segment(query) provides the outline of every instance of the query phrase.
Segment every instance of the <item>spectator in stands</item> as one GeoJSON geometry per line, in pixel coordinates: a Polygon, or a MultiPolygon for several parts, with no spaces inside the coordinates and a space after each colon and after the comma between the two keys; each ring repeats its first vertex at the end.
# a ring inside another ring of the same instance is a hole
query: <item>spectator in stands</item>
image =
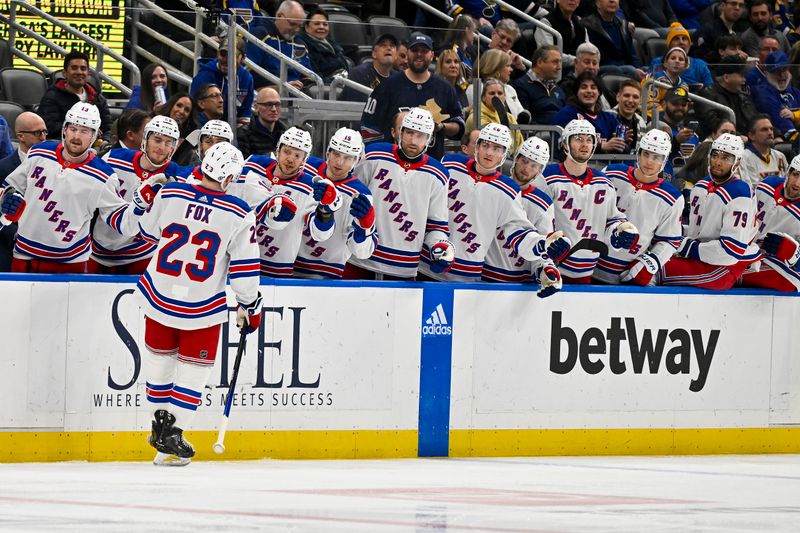
{"type": "Polygon", "coordinates": [[[167,88],[169,80],[167,72],[164,66],[158,63],[150,63],[142,70],[141,77],[144,83],[133,87],[131,96],[125,109],[139,109],[147,112],[152,113],[155,106],[164,104],[168,98],[167,88]],[[159,94],[159,98],[155,96],[159,94]],[[163,95],[163,100],[160,99],[163,95]]]}
{"type": "MultiPolygon", "coordinates": [[[[305,14],[302,4],[294,0],[285,0],[279,5],[274,19],[270,19],[265,23],[254,28],[252,33],[266,44],[279,51],[286,56],[292,58],[308,69],[313,69],[305,46],[301,41],[294,41],[305,20],[305,14]]],[[[247,56],[255,63],[275,76],[280,76],[280,62],[277,58],[262,51],[250,42],[247,47],[247,56]]],[[[298,90],[302,89],[306,83],[310,83],[310,79],[293,68],[287,68],[287,82],[298,90]]],[[[271,83],[260,76],[255,76],[254,81],[256,89],[271,83]]]]}
{"type": "MultiPolygon", "coordinates": [[[[540,21],[556,30],[562,36],[562,65],[565,70],[574,68],[578,47],[589,39],[586,30],[580,23],[580,19],[575,12],[581,0],[557,0],[555,7],[540,21]]],[[[538,47],[555,44],[555,40],[552,34],[537,28],[534,35],[538,47]]]]}
{"type": "MultiPolygon", "coordinates": [[[[23,112],[15,119],[15,131],[18,147],[5,157],[0,160],[0,186],[6,187],[5,179],[11,172],[17,168],[26,157],[28,151],[31,147],[44,141],[48,131],[44,121],[40,116],[32,112],[23,112]]],[[[0,227],[0,272],[10,272],[14,245],[17,229],[17,222],[0,227]]]]}
{"type": "Polygon", "coordinates": [[[514,70],[512,76],[514,78],[524,75],[528,71],[522,60],[521,56],[511,50],[521,34],[519,27],[516,22],[511,19],[506,18],[500,20],[495,26],[491,34],[489,48],[504,51],[509,55],[511,65],[514,70]]]}
{"type": "Polygon", "coordinates": [[[677,18],[671,6],[670,0],[624,0],[624,12],[627,13],[629,18],[637,27],[655,29],[668,27],[673,23],[677,22],[677,18]]]}
{"type": "MultiPolygon", "coordinates": [[[[748,95],[742,92],[744,85],[744,75],[745,63],[739,56],[729,56],[722,59],[717,71],[714,85],[702,91],[701,96],[731,108],[734,112],[737,130],[741,136],[746,134],[746,128],[757,112],[753,103],[748,95]]],[[[712,119],[721,112],[710,106],[698,103],[698,111],[703,123],[710,124],[712,119]]]]}
{"type": "Polygon", "coordinates": [[[530,112],[531,123],[538,124],[552,124],[552,120],[556,114],[565,104],[566,96],[563,90],[558,84],[561,73],[561,55],[557,47],[553,45],[545,45],[536,49],[531,59],[532,65],[526,76],[517,79],[511,84],[516,90],[521,106],[530,112]]]}
{"type": "Polygon", "coordinates": [[[309,14],[300,37],[306,47],[313,69],[323,80],[324,84],[329,84],[336,73],[348,72],[348,64],[341,46],[330,37],[329,16],[323,9],[317,8],[309,14]]]}
{"type": "MultiPolygon", "coordinates": [[[[673,23],[667,35],[666,42],[668,50],[677,47],[682,48],[687,54],[689,63],[687,68],[681,76],[686,84],[688,84],[692,91],[698,91],[703,88],[713,85],[713,78],[708,65],[704,60],[696,57],[691,57],[689,54],[692,43],[689,32],[679,23],[673,23]]],[[[653,71],[663,63],[663,57],[658,57],[653,59],[650,66],[653,71]]]]}
{"type": "Polygon", "coordinates": [[[597,76],[588,72],[584,72],[577,77],[574,84],[575,92],[567,97],[566,105],[557,113],[553,120],[553,124],[563,127],[573,119],[583,119],[591,122],[600,138],[599,150],[605,153],[623,153],[626,148],[626,140],[617,135],[617,130],[620,125],[616,115],[600,109],[599,104],[601,82],[597,76]]]}
{"type": "MultiPolygon", "coordinates": [[[[584,73],[589,73],[596,76],[599,75],[599,66],[601,57],[599,49],[595,45],[590,42],[584,42],[578,48],[576,52],[576,59],[574,72],[567,76],[563,77],[559,85],[563,90],[565,95],[568,96],[574,93],[574,87],[575,79],[580,75],[584,73]]],[[[600,101],[601,110],[607,110],[611,107],[609,104],[610,98],[605,94],[607,89],[603,86],[600,101]]]]}
{"type": "Polygon", "coordinates": [[[207,83],[197,87],[193,95],[197,105],[197,123],[200,128],[209,120],[217,119],[222,120],[224,113],[224,97],[222,92],[218,86],[212,83],[207,83]]]}
{"type": "Polygon", "coordinates": [[[440,76],[450,83],[454,88],[459,101],[465,114],[469,114],[470,103],[464,90],[469,86],[469,82],[465,76],[463,65],[455,49],[449,48],[441,51],[437,60],[436,74],[440,76]]]}
{"type": "Polygon", "coordinates": [[[622,80],[619,86],[616,96],[617,105],[609,111],[616,115],[619,123],[627,128],[625,131],[626,152],[635,147],[639,140],[646,130],[646,122],[641,113],[641,106],[642,90],[638,82],[632,79],[622,80]]]}
{"type": "Polygon", "coordinates": [[[0,115],[0,158],[4,158],[12,154],[14,150],[11,139],[10,131],[11,130],[9,125],[4,116],[0,115]]]}
{"type": "Polygon", "coordinates": [[[764,114],[756,114],[748,127],[747,136],[748,140],[745,144],[745,150],[739,170],[739,177],[750,184],[752,191],[767,176],[784,176],[788,168],[786,157],[783,153],[773,148],[776,143],[773,126],[768,115],[764,114]]]}
{"type": "Polygon", "coordinates": [[[394,66],[395,71],[404,71],[408,66],[408,49],[405,43],[399,42],[397,48],[397,52],[395,57],[394,66]]]}
{"type": "MultiPolygon", "coordinates": [[[[527,115],[528,113],[522,105],[515,88],[509,84],[512,75],[513,69],[511,65],[511,59],[509,54],[498,49],[491,49],[481,54],[479,62],[478,70],[481,80],[491,78],[501,81],[504,85],[506,106],[510,113],[516,118],[523,112],[527,115]]],[[[473,92],[474,84],[470,84],[466,89],[466,95],[469,102],[473,103],[473,92]]],[[[481,84],[478,84],[480,90],[482,94],[481,84]]],[[[524,119],[522,122],[528,123],[524,119]]]]}
{"type": "Polygon", "coordinates": [[[756,109],[760,112],[768,115],[777,132],[778,142],[794,142],[798,137],[797,127],[800,126],[800,89],[791,85],[792,76],[786,54],[782,51],[777,51],[770,54],[767,58],[764,65],[767,83],[759,85],[756,91],[751,92],[756,109]]]}
{"type": "Polygon", "coordinates": [[[716,76],[716,69],[720,64],[723,58],[728,57],[738,57],[746,62],[748,58],[742,47],[743,45],[740,37],[735,34],[727,34],[719,37],[716,42],[716,50],[706,57],[707,62],[709,63],[712,76],[716,76]]]}
{"type": "MultiPolygon", "coordinates": [[[[208,111],[209,119],[220,118],[227,121],[228,95],[229,91],[228,72],[228,41],[226,37],[221,39],[216,59],[198,59],[199,71],[192,81],[190,89],[190,93],[201,106],[202,111],[203,102],[199,96],[199,91],[207,85],[212,84],[219,89],[222,97],[222,116],[211,116],[210,114],[216,115],[216,111],[208,111]]],[[[243,67],[246,51],[246,46],[243,39],[237,37],[235,65],[237,69],[236,106],[237,121],[241,124],[248,122],[252,114],[252,109],[254,94],[254,84],[252,75],[243,67]]]]}
{"type": "Polygon", "coordinates": [[[695,148],[691,156],[683,167],[677,170],[676,174],[679,179],[683,179],[686,183],[693,184],[708,175],[708,168],[709,158],[712,142],[723,133],[736,134],[735,124],[726,118],[716,118],[710,128],[711,134],[698,145],[695,148]]]}
{"type": "Polygon", "coordinates": [[[461,141],[461,153],[470,157],[474,157],[475,153],[475,146],[480,130],[476,129],[468,130],[466,129],[461,141]]]}
{"type": "Polygon", "coordinates": [[[768,82],[764,66],[767,61],[767,57],[780,50],[780,45],[777,39],[771,36],[766,36],[761,39],[757,56],[759,61],[746,73],[746,84],[751,94],[754,94],[760,84],[768,82]]]}
{"type": "MultiPolygon", "coordinates": [[[[481,26],[486,27],[490,30],[501,21],[502,11],[500,6],[492,2],[469,0],[450,0],[446,3],[450,5],[446,13],[453,17],[462,14],[470,16],[477,20],[481,26]]],[[[512,5],[515,0],[511,0],[512,5]]]]}
{"type": "Polygon", "coordinates": [[[694,124],[690,127],[686,120],[689,109],[689,100],[688,91],[683,87],[677,87],[666,92],[662,101],[663,110],[660,117],[659,127],[670,135],[672,139],[672,149],[665,169],[670,175],[674,175],[674,169],[683,165],[688,158],[692,155],[694,150],[701,140],[696,132],[696,128],[694,124]]]}
{"type": "Polygon", "coordinates": [[[136,107],[131,109],[126,109],[118,118],[116,122],[116,142],[109,149],[121,148],[133,150],[141,150],[144,128],[152,116],[148,113],[136,107]]]}
{"type": "Polygon", "coordinates": [[[237,136],[238,146],[246,158],[252,154],[267,155],[275,152],[278,140],[288,127],[280,121],[281,113],[281,96],[274,87],[263,87],[256,93],[255,106],[256,117],[247,124],[239,127],[237,136]]]}
{"type": "Polygon", "coordinates": [[[392,118],[400,107],[421,107],[432,113],[435,124],[434,143],[427,153],[439,160],[444,152],[444,136],[457,140],[463,135],[464,123],[463,113],[454,89],[447,81],[431,73],[428,69],[433,59],[433,42],[429,36],[421,33],[413,33],[408,43],[409,55],[409,66],[404,72],[397,72],[373,91],[363,113],[361,121],[361,132],[365,143],[388,140],[392,118]]]}
{"type": "Polygon", "coordinates": [[[692,55],[698,57],[705,59],[710,65],[714,62],[711,56],[715,49],[718,48],[717,39],[722,36],[736,33],[734,25],[741,15],[745,4],[744,0],[720,0],[720,13],[718,17],[713,18],[710,24],[704,25],[698,29],[695,35],[695,47],[692,51],[692,55]]]}
{"type": "Polygon", "coordinates": [[[107,101],[98,88],[93,87],[87,80],[89,75],[89,57],[85,53],[73,50],[64,57],[63,72],[58,75],[54,84],[48,88],[41,100],[37,113],[44,119],[48,129],[48,138],[55,139],[61,139],[63,121],[68,110],[76,103],[80,101],[91,103],[97,106],[101,116],[100,137],[106,141],[110,140],[112,120],[107,101]]]}
{"type": "Polygon", "coordinates": [[[519,131],[512,128],[517,122],[511,113],[505,113],[505,98],[504,83],[498,80],[491,78],[487,78],[482,85],[480,116],[480,126],[476,122],[475,112],[469,115],[465,123],[465,130],[479,129],[483,126],[490,123],[497,123],[502,124],[512,129],[512,145],[509,152],[515,152],[524,139],[519,131]]]}
{"type": "Polygon", "coordinates": [[[774,37],[779,43],[780,47],[783,52],[788,54],[790,47],[788,40],[782,32],[777,30],[772,22],[773,11],[772,6],[773,2],[770,0],[753,0],[750,4],[749,17],[751,27],[744,31],[741,36],[744,51],[750,56],[754,57],[758,55],[761,39],[767,36],[774,37]]]}
{"type": "Polygon", "coordinates": [[[461,14],[454,18],[450,25],[444,40],[442,50],[448,49],[452,49],[456,52],[463,67],[465,79],[471,80],[473,73],[473,66],[477,57],[477,53],[474,44],[475,39],[476,25],[473,18],[465,14],[461,14]]]}
{"type": "MultiPolygon", "coordinates": [[[[399,43],[398,39],[393,34],[385,33],[375,39],[372,49],[372,61],[360,64],[351,70],[348,77],[351,80],[374,90],[392,74],[399,43]]],[[[368,96],[346,86],[338,99],[349,101],[366,101],[368,96]]]]}
{"type": "Polygon", "coordinates": [[[700,13],[706,10],[711,4],[711,0],[670,0],[670,4],[682,26],[687,29],[691,30],[695,30],[700,27],[699,17],[700,13]]]}
{"type": "Polygon", "coordinates": [[[673,47],[664,54],[661,65],[655,69],[652,74],[647,76],[642,82],[642,86],[647,89],[647,112],[649,117],[652,113],[653,109],[660,106],[662,98],[668,89],[648,82],[655,81],[669,85],[669,88],[685,87],[688,91],[688,86],[681,76],[685,72],[688,67],[689,59],[684,49],[680,47],[673,47]]]}
{"type": "Polygon", "coordinates": [[[194,99],[184,92],[179,92],[170,97],[165,105],[155,108],[156,114],[168,116],[172,118],[177,122],[180,132],[180,136],[177,148],[172,157],[172,161],[179,165],[188,165],[197,158],[195,151],[196,144],[199,142],[199,138],[192,138],[191,133],[197,130],[197,112],[194,99]]]}
{"type": "Polygon", "coordinates": [[[619,74],[641,80],[646,74],[639,68],[641,64],[633,42],[632,33],[626,20],[618,15],[619,7],[619,0],[597,0],[596,12],[581,19],[581,24],[586,28],[590,41],[599,48],[601,56],[600,73],[619,74]]]}

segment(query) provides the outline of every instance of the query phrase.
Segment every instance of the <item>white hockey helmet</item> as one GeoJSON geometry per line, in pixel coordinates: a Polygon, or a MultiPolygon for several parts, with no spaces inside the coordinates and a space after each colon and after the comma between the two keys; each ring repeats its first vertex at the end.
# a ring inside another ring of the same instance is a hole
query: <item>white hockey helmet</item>
{"type": "Polygon", "coordinates": [[[313,145],[312,139],[310,133],[297,127],[291,127],[282,134],[276,146],[276,153],[280,151],[281,147],[284,145],[292,147],[304,152],[305,156],[303,162],[307,159],[311,152],[313,145]]]}
{"type": "Polygon", "coordinates": [[[363,141],[359,132],[348,128],[342,127],[336,131],[329,141],[328,150],[334,150],[343,154],[353,156],[358,160],[363,152],[363,141]]]}
{"type": "Polygon", "coordinates": [[[744,154],[744,146],[740,137],[736,135],[727,133],[723,133],[712,142],[711,151],[712,152],[716,150],[730,154],[734,156],[734,167],[740,162],[744,154]]]}
{"type": "Polygon", "coordinates": [[[795,171],[800,171],[800,155],[796,155],[791,161],[789,165],[788,171],[794,170],[795,171]]]}
{"type": "Polygon", "coordinates": [[[429,136],[432,140],[435,127],[435,123],[432,114],[427,110],[417,107],[409,110],[407,114],[403,118],[401,125],[401,131],[406,128],[412,130],[420,132],[429,136]]]}
{"type": "Polygon", "coordinates": [[[512,144],[512,139],[510,131],[508,127],[498,123],[489,123],[480,130],[479,135],[477,139],[476,144],[482,141],[494,143],[504,147],[507,153],[512,144]]]}
{"type": "Polygon", "coordinates": [[[233,140],[233,132],[231,127],[227,122],[220,120],[214,119],[206,122],[200,130],[200,140],[204,136],[209,135],[225,139],[230,144],[233,140]]]}
{"type": "Polygon", "coordinates": [[[65,128],[69,124],[73,124],[94,130],[96,136],[101,126],[101,118],[98,108],[94,104],[82,102],[76,102],[67,112],[63,124],[65,128]]]}
{"type": "Polygon", "coordinates": [[[543,139],[533,136],[524,141],[515,154],[515,158],[521,155],[531,160],[544,166],[550,161],[550,153],[549,144],[543,139]]]}
{"type": "Polygon", "coordinates": [[[242,153],[238,149],[228,142],[221,142],[214,145],[210,148],[206,152],[201,165],[201,170],[204,175],[220,184],[223,190],[226,190],[230,182],[238,178],[242,171],[244,166],[244,159],[242,153]],[[230,180],[225,180],[230,176],[234,178],[230,180]]]}
{"type": "Polygon", "coordinates": [[[656,128],[645,133],[640,140],[636,150],[637,158],[640,151],[645,150],[663,156],[663,160],[659,172],[663,171],[672,149],[672,141],[670,135],[663,131],[656,128]]]}
{"type": "Polygon", "coordinates": [[[592,153],[591,151],[590,157],[594,154],[599,144],[596,129],[590,122],[584,119],[572,119],[564,128],[560,140],[560,144],[562,149],[568,158],[572,159],[572,154],[570,153],[569,142],[572,136],[576,135],[585,134],[590,135],[594,139],[592,153]]]}

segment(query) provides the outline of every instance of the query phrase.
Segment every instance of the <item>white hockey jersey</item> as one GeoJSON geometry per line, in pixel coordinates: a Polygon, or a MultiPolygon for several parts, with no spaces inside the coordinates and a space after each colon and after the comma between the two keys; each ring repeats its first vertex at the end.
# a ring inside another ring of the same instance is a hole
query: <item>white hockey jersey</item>
{"type": "MultiPolygon", "coordinates": [[[[800,241],[800,199],[792,202],[785,199],[783,193],[785,178],[773,176],[765,179],[756,188],[757,215],[758,227],[757,240],[763,239],[767,233],[783,232],[789,235],[796,240],[800,241]]],[[[800,261],[793,266],[770,255],[764,255],[761,265],[762,269],[768,268],[776,271],[800,290],[800,261]]]]}
{"type": "Polygon", "coordinates": [[[142,237],[157,244],[156,254],[137,284],[145,315],[162,324],[184,330],[196,330],[227,321],[228,317],[225,288],[228,275],[237,300],[241,304],[250,304],[257,298],[259,282],[259,252],[254,237],[254,215],[241,199],[197,185],[185,183],[171,183],[164,186],[139,224],[142,237]]]}
{"type": "Polygon", "coordinates": [[[690,206],[689,222],[684,238],[700,240],[699,259],[704,263],[721,266],[730,266],[742,261],[749,263],[759,259],[760,253],[754,241],[757,229],[755,201],[752,197],[749,185],[744,181],[735,177],[718,186],[707,176],[695,184],[692,189],[689,202],[690,206]]]}
{"type": "Polygon", "coordinates": [[[477,173],[475,160],[463,154],[451,154],[444,157],[442,162],[450,176],[448,187],[449,215],[449,225],[451,229],[451,239],[455,247],[455,260],[448,273],[435,273],[431,271],[429,250],[424,248],[420,271],[432,278],[444,281],[481,281],[485,258],[496,237],[498,230],[505,232],[508,241],[516,252],[528,260],[541,262],[541,255],[534,252],[535,247],[544,237],[537,233],[525,214],[520,201],[520,188],[512,179],[498,172],[483,176],[477,173]]]}
{"type": "Polygon", "coordinates": [[[399,277],[412,278],[416,276],[423,245],[430,246],[449,236],[446,196],[449,177],[447,171],[438,160],[425,154],[417,163],[409,163],[400,158],[397,145],[377,142],[367,145],[364,159],[353,172],[372,192],[376,219],[375,224],[380,239],[370,259],[351,258],[350,263],[371,271],[399,277]]]}
{"type": "MultiPolygon", "coordinates": [[[[515,251],[504,229],[500,229],[486,256],[482,277],[485,281],[502,282],[530,282],[534,273],[531,262],[525,259],[515,251]]],[[[548,195],[530,183],[527,188],[522,191],[520,199],[526,216],[538,233],[545,236],[553,232],[553,223],[554,213],[552,201],[548,195]]]]}
{"type": "MultiPolygon", "coordinates": [[[[261,274],[265,276],[287,278],[293,275],[295,261],[301,245],[304,231],[308,230],[311,237],[318,242],[326,241],[335,231],[335,224],[330,228],[322,229],[318,226],[314,213],[318,204],[313,197],[313,188],[312,175],[303,169],[296,177],[289,179],[282,179],[275,176],[273,172],[277,162],[267,156],[251,155],[246,161],[240,180],[247,181],[253,173],[256,178],[270,185],[273,193],[280,193],[290,196],[297,206],[295,217],[284,227],[279,229],[258,223],[256,233],[261,255],[261,274]]],[[[256,220],[265,220],[264,213],[256,212],[256,220]]]]}
{"type": "MultiPolygon", "coordinates": [[[[617,226],[627,220],[617,207],[616,190],[608,178],[600,171],[589,168],[583,176],[573,176],[568,173],[562,164],[551,164],[534,180],[534,184],[552,198],[554,205],[554,230],[563,232],[573,245],[584,239],[600,240],[610,247],[610,236],[617,226]]],[[[584,278],[592,275],[600,254],[587,250],[580,250],[560,263],[559,269],[564,277],[573,278],[584,278]]]]}
{"type": "Polygon", "coordinates": [[[623,164],[613,164],[604,169],[605,174],[616,188],[617,194],[617,207],[639,231],[639,240],[633,248],[625,250],[619,250],[609,247],[609,254],[599,258],[593,277],[606,283],[620,284],[619,275],[632,264],[637,257],[645,253],[650,253],[656,256],[660,265],[665,264],[674,254],[682,239],[681,219],[685,202],[681,193],[671,184],[661,179],[649,184],[643,184],[634,177],[634,167],[623,164]]]}
{"type": "Polygon", "coordinates": [[[137,235],[139,216],[134,213],[134,205],[128,203],[119,196],[120,182],[113,169],[100,158],[92,154],[81,164],[74,164],[62,159],[62,144],[48,140],[31,148],[22,164],[7,177],[6,181],[25,197],[26,208],[20,219],[16,243],[13,257],[70,263],[87,262],[91,249],[90,224],[96,210],[104,222],[116,231],[126,235],[137,235]]]}
{"type": "Polygon", "coordinates": [[[766,156],[762,156],[753,146],[751,143],[746,143],[745,150],[737,174],[741,179],[748,183],[753,191],[758,184],[765,178],[769,176],[784,176],[788,168],[788,164],[785,155],[780,151],[770,148],[766,156]]]}
{"type": "MultiPolygon", "coordinates": [[[[336,231],[322,244],[312,238],[308,229],[304,231],[302,243],[295,264],[294,274],[298,277],[322,279],[338,279],[342,277],[346,263],[351,256],[362,259],[368,259],[374,251],[379,238],[376,231],[358,243],[354,237],[354,218],[350,213],[351,203],[354,197],[362,193],[372,201],[372,195],[367,187],[352,174],[343,180],[333,182],[342,200],[341,208],[334,213],[336,231]]],[[[313,174],[325,177],[326,162],[319,158],[310,157],[306,163],[306,169],[313,174]]]]}
{"type": "MultiPolygon", "coordinates": [[[[103,220],[98,218],[94,225],[92,232],[92,258],[99,263],[106,266],[112,266],[128,264],[151,256],[156,249],[156,245],[145,240],[138,234],[132,237],[122,235],[103,220]]],[[[126,201],[131,201],[135,190],[146,180],[151,176],[162,173],[169,177],[174,178],[188,176],[194,168],[179,166],[173,162],[169,162],[158,169],[149,172],[139,165],[144,152],[122,148],[113,149],[106,155],[105,160],[116,173],[120,181],[119,195],[126,201]]]]}

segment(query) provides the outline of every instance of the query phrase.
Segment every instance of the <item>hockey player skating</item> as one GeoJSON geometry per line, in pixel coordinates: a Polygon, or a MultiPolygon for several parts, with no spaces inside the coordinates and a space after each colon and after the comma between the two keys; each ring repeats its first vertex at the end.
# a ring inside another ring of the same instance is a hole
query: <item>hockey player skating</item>
{"type": "Polygon", "coordinates": [[[757,272],[745,272],[741,279],[742,286],[764,288],[788,292],[797,292],[800,288],[800,203],[800,156],[795,156],[791,162],[785,178],[776,176],[768,177],[758,184],[755,195],[757,214],[758,235],[756,239],[765,255],[757,272]]]}
{"type": "Polygon", "coordinates": [[[228,319],[225,287],[228,276],[238,304],[237,321],[243,335],[258,329],[261,318],[261,297],[259,291],[259,255],[257,245],[252,238],[255,221],[254,215],[245,202],[225,192],[230,182],[240,175],[244,161],[239,150],[226,142],[217,144],[208,150],[201,164],[202,178],[199,184],[174,182],[164,187],[140,222],[142,236],[158,245],[156,254],[138,283],[146,319],[143,364],[147,397],[153,411],[152,431],[148,441],[158,451],[155,464],[187,465],[195,451],[182,434],[190,425],[215,362],[221,327],[228,319]]]}
{"type": "Polygon", "coordinates": [[[7,220],[18,221],[19,226],[12,264],[13,272],[68,273],[85,273],[90,252],[90,224],[96,210],[109,227],[122,234],[132,236],[138,234],[138,220],[166,179],[163,175],[155,175],[140,183],[131,196],[130,204],[122,199],[118,193],[120,186],[119,179],[110,166],[90,150],[99,132],[101,121],[98,109],[92,104],[77,102],[66,114],[62,131],[62,142],[48,141],[34,146],[29,150],[26,160],[6,178],[9,186],[3,191],[0,209],[7,220]]]}
{"type": "MultiPolygon", "coordinates": [[[[191,173],[192,168],[177,166],[171,159],[180,137],[178,125],[172,118],[160,115],[153,118],[144,128],[141,150],[131,150],[123,148],[113,149],[106,155],[105,160],[115,171],[120,181],[119,195],[126,201],[132,200],[133,193],[142,182],[155,175],[162,174],[169,178],[184,178],[191,173]]],[[[92,232],[92,253],[88,266],[89,273],[119,274],[139,274],[143,273],[155,249],[155,244],[144,241],[140,235],[129,237],[121,235],[102,219],[97,219],[92,232]]]]}
{"type": "Polygon", "coordinates": [[[496,123],[490,123],[481,129],[476,145],[474,158],[459,154],[445,156],[443,163],[450,175],[448,198],[449,202],[449,220],[452,240],[455,244],[455,258],[452,268],[446,273],[436,273],[429,269],[425,255],[420,270],[434,279],[450,281],[480,281],[483,270],[484,259],[499,230],[504,232],[513,249],[522,257],[533,263],[534,269],[541,281],[540,296],[545,297],[561,289],[561,278],[549,256],[558,261],[570,250],[570,243],[561,237],[561,233],[555,233],[548,237],[537,233],[523,211],[520,201],[520,190],[517,184],[499,171],[512,144],[511,132],[507,127],[496,123]]]}
{"type": "MultiPolygon", "coordinates": [[[[586,120],[577,119],[571,121],[565,126],[560,141],[560,146],[566,157],[564,162],[547,166],[542,174],[533,183],[551,197],[554,203],[554,230],[563,232],[565,237],[573,243],[586,239],[601,241],[616,249],[627,250],[637,244],[638,230],[616,206],[616,190],[604,174],[587,166],[599,142],[594,126],[586,120]]],[[[589,283],[599,255],[591,250],[580,250],[566,258],[558,265],[566,283],[589,283]]]]}
{"type": "Polygon", "coordinates": [[[362,259],[370,257],[378,240],[378,235],[375,231],[372,196],[369,190],[352,172],[363,153],[363,143],[360,133],[348,128],[340,128],[330,139],[325,161],[311,156],[306,163],[306,168],[315,175],[326,178],[332,182],[342,200],[341,208],[334,215],[336,229],[331,237],[323,243],[315,242],[307,229],[295,263],[295,274],[301,277],[338,279],[342,277],[346,263],[351,256],[362,259]]]}
{"type": "MultiPolygon", "coordinates": [[[[533,185],[533,180],[540,175],[550,158],[549,145],[542,138],[530,137],[521,145],[513,159],[511,170],[511,177],[521,190],[521,201],[525,214],[537,232],[542,235],[550,235],[553,231],[553,210],[551,198],[540,189],[533,185]]],[[[482,278],[487,281],[500,282],[522,282],[531,281],[531,275],[536,273],[531,267],[531,263],[515,251],[505,232],[501,228],[486,255],[482,278]]]]}
{"type": "Polygon", "coordinates": [[[636,227],[639,232],[639,241],[630,249],[610,250],[609,254],[600,258],[593,275],[595,279],[612,284],[630,282],[640,285],[650,285],[655,283],[655,276],[660,269],[674,254],[681,242],[681,219],[684,203],[683,197],[678,189],[660,177],[672,147],[671,137],[665,132],[655,129],[644,134],[636,149],[637,165],[633,167],[623,164],[612,164],[604,169],[605,175],[610,179],[617,191],[617,206],[636,227]]]}
{"type": "Polygon", "coordinates": [[[440,273],[450,269],[454,256],[454,248],[450,241],[446,200],[448,177],[447,171],[440,162],[424,153],[433,139],[434,123],[431,113],[424,109],[413,108],[403,117],[398,134],[397,144],[373,143],[366,147],[364,159],[353,172],[370,190],[374,199],[375,225],[380,239],[371,257],[367,259],[351,258],[347,277],[360,277],[368,279],[416,279],[423,244],[430,250],[432,272],[440,273]]]}
{"type": "MultiPolygon", "coordinates": [[[[277,145],[277,160],[261,155],[251,155],[245,163],[244,176],[248,180],[253,176],[270,186],[274,193],[286,195],[292,200],[296,214],[286,226],[278,231],[266,225],[258,225],[256,235],[261,252],[261,275],[276,277],[292,277],[294,266],[306,229],[315,242],[324,242],[334,233],[334,213],[341,205],[341,199],[332,182],[326,178],[312,176],[304,167],[312,148],[312,139],[307,131],[292,127],[282,134],[277,145]]],[[[257,217],[260,221],[264,215],[257,209],[257,217]]]]}
{"type": "Polygon", "coordinates": [[[661,283],[665,285],[686,285],[718,290],[730,289],[749,265],[759,259],[760,251],[753,241],[757,232],[755,205],[749,185],[735,175],[744,150],[740,137],[729,134],[722,134],[712,142],[709,160],[709,175],[696,183],[692,189],[689,200],[689,223],[677,254],[661,270],[661,283]]]}

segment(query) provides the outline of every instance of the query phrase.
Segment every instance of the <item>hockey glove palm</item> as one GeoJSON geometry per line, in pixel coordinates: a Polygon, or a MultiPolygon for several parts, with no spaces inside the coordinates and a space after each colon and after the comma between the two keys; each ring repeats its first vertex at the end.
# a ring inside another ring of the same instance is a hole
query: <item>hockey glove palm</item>
{"type": "Polygon", "coordinates": [[[5,217],[10,222],[17,222],[23,213],[26,205],[26,202],[23,196],[19,193],[15,191],[13,187],[7,187],[2,193],[0,204],[0,210],[5,217]]]}
{"type": "Polygon", "coordinates": [[[763,242],[762,247],[766,253],[772,255],[778,259],[788,262],[792,267],[796,264],[800,258],[800,246],[797,241],[788,234],[779,232],[780,233],[767,233],[763,242]]]}
{"type": "Polygon", "coordinates": [[[262,298],[259,292],[255,301],[247,305],[239,304],[237,311],[237,326],[244,335],[250,334],[258,329],[262,318],[262,298]]]}
{"type": "Polygon", "coordinates": [[[313,177],[313,199],[319,203],[319,207],[329,212],[337,211],[341,206],[341,199],[333,183],[329,180],[320,176],[313,177]]]}
{"type": "Polygon", "coordinates": [[[656,256],[651,254],[642,254],[630,268],[622,272],[620,279],[623,283],[632,282],[641,286],[645,286],[649,285],[660,268],[660,264],[656,256]]]}
{"type": "Polygon", "coordinates": [[[449,240],[441,240],[433,245],[430,250],[431,264],[431,270],[435,273],[445,273],[451,269],[454,259],[454,246],[449,240]]]}
{"type": "Polygon", "coordinates": [[[537,292],[537,296],[541,298],[545,298],[554,294],[560,291],[562,287],[562,281],[560,273],[554,265],[546,265],[541,270],[539,276],[540,288],[537,292]]]}
{"type": "Polygon", "coordinates": [[[639,234],[637,228],[630,222],[627,221],[620,224],[612,233],[610,240],[612,247],[621,250],[627,250],[635,246],[639,239],[639,234]]]}

